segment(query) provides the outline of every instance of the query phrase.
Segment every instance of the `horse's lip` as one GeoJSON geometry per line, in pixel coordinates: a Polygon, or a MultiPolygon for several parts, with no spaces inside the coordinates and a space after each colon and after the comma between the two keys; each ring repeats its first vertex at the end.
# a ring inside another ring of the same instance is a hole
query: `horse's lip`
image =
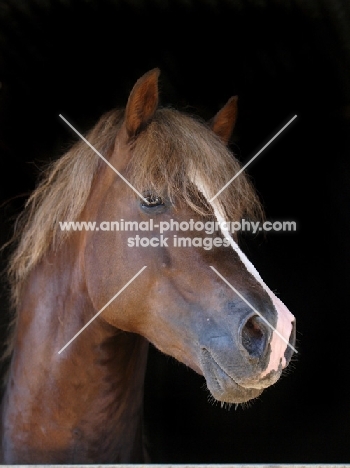
{"type": "Polygon", "coordinates": [[[263,390],[276,383],[280,377],[282,372],[282,367],[277,371],[272,371],[267,375],[262,378],[256,379],[247,379],[247,382],[238,381],[224,369],[215,357],[210,351],[210,350],[206,348],[202,348],[202,352],[206,353],[207,356],[211,358],[212,363],[214,363],[226,377],[236,384],[239,388],[249,390],[263,390]]]}
{"type": "Polygon", "coordinates": [[[214,363],[220,370],[220,371],[224,373],[226,377],[230,379],[234,384],[241,388],[246,388],[237,382],[234,377],[231,376],[219,363],[215,358],[213,354],[206,348],[202,348],[202,353],[211,359],[212,363],[214,363]]]}
{"type": "Polygon", "coordinates": [[[202,353],[205,357],[206,362],[202,361],[203,374],[206,379],[208,387],[211,392],[216,399],[223,401],[223,399],[215,397],[215,389],[218,393],[222,393],[226,401],[234,403],[241,403],[255,398],[261,394],[264,388],[260,388],[245,386],[243,386],[239,383],[219,364],[210,351],[206,348],[202,348],[202,353]],[[230,383],[230,400],[232,397],[232,401],[227,400],[227,392],[218,377],[218,370],[230,383]],[[208,368],[216,374],[213,378],[205,372],[205,368],[208,368]]]}

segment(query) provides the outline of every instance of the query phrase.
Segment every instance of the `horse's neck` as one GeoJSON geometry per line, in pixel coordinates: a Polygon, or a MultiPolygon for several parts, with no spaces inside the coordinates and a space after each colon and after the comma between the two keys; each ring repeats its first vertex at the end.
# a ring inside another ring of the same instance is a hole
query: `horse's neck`
{"type": "MultiPolygon", "coordinates": [[[[22,298],[18,318],[14,350],[6,393],[3,403],[3,439],[4,463],[71,463],[142,462],[142,408],[144,376],[148,343],[139,336],[116,330],[98,318],[88,327],[59,356],[58,352],[96,312],[89,300],[79,265],[70,268],[66,265],[57,276],[57,261],[54,270],[49,261],[45,261],[31,275],[22,298]]],[[[69,259],[69,251],[60,266],[69,259]]]]}

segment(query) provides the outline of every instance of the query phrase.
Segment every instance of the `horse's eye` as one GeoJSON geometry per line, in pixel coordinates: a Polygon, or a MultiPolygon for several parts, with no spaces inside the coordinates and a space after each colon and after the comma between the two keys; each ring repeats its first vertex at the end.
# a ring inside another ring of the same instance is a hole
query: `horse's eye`
{"type": "Polygon", "coordinates": [[[144,197],[146,201],[142,201],[142,206],[145,207],[149,208],[161,206],[164,206],[164,202],[162,198],[158,196],[151,194],[149,194],[144,197]]]}

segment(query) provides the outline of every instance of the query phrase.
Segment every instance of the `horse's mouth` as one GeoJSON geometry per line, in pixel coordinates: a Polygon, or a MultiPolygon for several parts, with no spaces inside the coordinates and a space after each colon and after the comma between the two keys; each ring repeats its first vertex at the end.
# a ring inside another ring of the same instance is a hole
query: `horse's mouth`
{"type": "Polygon", "coordinates": [[[228,403],[243,403],[258,397],[262,392],[264,388],[254,388],[244,387],[237,383],[232,376],[229,375],[215,359],[208,349],[202,349],[202,353],[201,362],[203,374],[206,380],[207,386],[212,395],[216,400],[228,403]]]}

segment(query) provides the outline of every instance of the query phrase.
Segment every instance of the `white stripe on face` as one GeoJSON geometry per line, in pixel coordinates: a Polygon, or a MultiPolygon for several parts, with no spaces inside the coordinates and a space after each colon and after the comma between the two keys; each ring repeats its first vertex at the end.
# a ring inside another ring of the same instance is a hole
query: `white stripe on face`
{"type": "MultiPolygon", "coordinates": [[[[223,235],[228,241],[233,249],[238,255],[241,261],[249,272],[263,288],[269,296],[277,312],[277,321],[276,328],[271,327],[273,330],[272,338],[270,342],[271,350],[270,359],[267,367],[260,376],[264,377],[274,370],[279,370],[280,364],[283,369],[286,365],[285,353],[292,330],[295,318],[283,303],[267,286],[254,266],[242,251],[232,237],[228,229],[220,206],[218,202],[215,201],[209,204],[212,206],[217,220],[220,224],[220,228],[223,235]],[[285,340],[281,339],[281,336],[285,338],[285,340]]],[[[200,179],[196,177],[193,182],[203,194],[207,200],[211,200],[208,191],[200,179]]]]}

